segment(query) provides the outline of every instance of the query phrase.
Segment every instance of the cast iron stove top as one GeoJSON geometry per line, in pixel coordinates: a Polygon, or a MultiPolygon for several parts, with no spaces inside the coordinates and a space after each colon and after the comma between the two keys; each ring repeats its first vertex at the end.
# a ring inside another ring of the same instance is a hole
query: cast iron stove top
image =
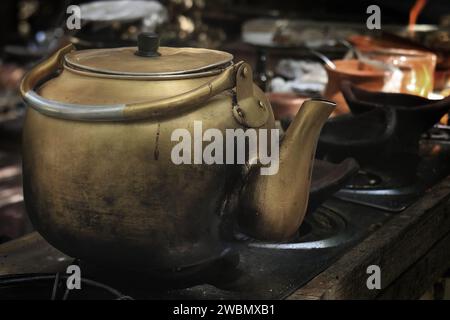
{"type": "MultiPolygon", "coordinates": [[[[344,200],[341,192],[335,197],[331,198],[315,211],[308,214],[295,239],[288,243],[280,244],[260,242],[244,238],[235,241],[232,245],[234,249],[221,259],[189,277],[170,280],[162,276],[157,279],[127,271],[92,267],[79,261],[83,277],[113,288],[123,296],[138,299],[281,299],[285,298],[327,268],[348,250],[370,234],[395,214],[395,210],[391,210],[362,201],[358,203],[354,199],[344,200]],[[235,266],[238,258],[240,263],[235,266]],[[234,252],[240,252],[239,256],[234,252]]],[[[24,263],[29,259],[28,272],[35,273],[45,272],[36,261],[45,261],[48,267],[50,254],[54,262],[54,270],[64,275],[67,264],[73,263],[73,259],[67,257],[67,263],[61,263],[66,257],[54,249],[42,239],[39,243],[30,244],[28,250],[23,242],[21,252],[5,252],[0,245],[0,274],[8,276],[0,278],[0,298],[10,292],[12,286],[3,282],[24,268],[16,267],[18,261],[24,263]]],[[[402,203],[401,211],[415,201],[428,188],[450,173],[450,145],[447,141],[431,140],[423,140],[417,169],[411,180],[422,187],[415,189],[414,197],[402,203]]],[[[358,188],[376,189],[370,184],[386,183],[381,174],[375,172],[368,180],[375,180],[358,188]]],[[[389,190],[408,188],[408,184],[400,185],[395,181],[390,181],[389,190]]],[[[51,293],[55,281],[48,281],[49,289],[44,292],[51,293]]],[[[382,193],[374,193],[372,197],[384,199],[386,195],[382,193]]],[[[391,200],[399,201],[393,193],[391,200]]],[[[28,291],[23,286],[24,294],[28,291]]],[[[47,294],[43,299],[49,299],[47,294]]]]}
{"type": "Polygon", "coordinates": [[[391,212],[400,212],[404,210],[417,200],[427,189],[435,184],[450,173],[450,143],[447,139],[430,139],[430,137],[435,137],[440,138],[445,132],[438,133],[420,141],[419,154],[405,154],[391,160],[381,165],[363,166],[359,172],[346,187],[340,190],[336,195],[337,198],[347,201],[365,205],[391,212]]]}

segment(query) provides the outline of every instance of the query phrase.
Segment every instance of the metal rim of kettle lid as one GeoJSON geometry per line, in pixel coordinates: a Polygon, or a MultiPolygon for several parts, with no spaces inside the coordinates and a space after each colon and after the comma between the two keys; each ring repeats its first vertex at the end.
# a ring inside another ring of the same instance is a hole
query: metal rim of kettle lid
{"type": "Polygon", "coordinates": [[[84,76],[90,76],[100,78],[116,79],[125,80],[175,80],[190,79],[215,76],[223,72],[227,68],[234,64],[232,61],[227,64],[222,65],[219,67],[204,71],[200,72],[180,74],[154,75],[139,75],[117,74],[113,74],[103,73],[99,71],[89,70],[83,70],[64,62],[64,68],[69,70],[74,73],[84,76]]]}
{"type": "MultiPolygon", "coordinates": [[[[219,73],[231,64],[234,57],[231,54],[221,51],[209,49],[191,48],[178,48],[160,47],[159,50],[170,50],[174,49],[189,52],[199,52],[215,56],[215,61],[207,64],[200,64],[184,70],[177,70],[149,72],[141,72],[133,71],[129,72],[114,68],[98,66],[81,61],[81,58],[89,57],[89,54],[95,55],[105,49],[91,49],[79,51],[74,51],[65,55],[64,60],[65,65],[72,70],[90,73],[94,73],[99,75],[113,77],[123,77],[143,79],[158,79],[162,78],[179,79],[179,77],[185,78],[206,76],[219,73]]],[[[127,47],[121,48],[108,49],[108,52],[119,55],[123,53],[130,56],[136,63],[145,65],[147,61],[154,59],[165,59],[164,53],[161,57],[140,57],[133,55],[136,51],[137,47],[127,47]]]]}
{"type": "MultiPolygon", "coordinates": [[[[236,76],[249,69],[248,65],[242,62],[231,65],[222,71],[222,73],[215,77],[207,83],[185,93],[169,98],[160,100],[131,104],[97,105],[84,105],[68,103],[64,103],[47,99],[39,95],[34,89],[38,83],[49,76],[54,73],[63,66],[66,54],[74,50],[74,46],[70,44],[62,48],[56,52],[50,57],[33,68],[24,77],[20,86],[20,91],[25,101],[32,107],[38,111],[49,116],[70,120],[93,121],[117,121],[159,117],[178,110],[185,110],[206,101],[220,92],[230,89],[238,84],[241,78],[236,76]]],[[[243,122],[253,126],[261,126],[259,117],[256,122],[252,120],[246,120],[243,122]]],[[[247,77],[253,83],[251,77],[247,77]]]]}

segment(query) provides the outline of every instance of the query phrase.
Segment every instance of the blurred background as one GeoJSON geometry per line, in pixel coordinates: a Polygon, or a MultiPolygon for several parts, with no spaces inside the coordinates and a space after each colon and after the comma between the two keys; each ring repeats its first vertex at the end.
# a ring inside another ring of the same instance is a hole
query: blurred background
{"type": "MultiPolygon", "coordinates": [[[[253,66],[255,82],[267,93],[280,126],[285,130],[304,100],[313,97],[324,97],[337,102],[339,106],[334,116],[350,113],[348,103],[341,91],[341,82],[345,80],[364,89],[387,93],[403,93],[430,99],[424,104],[447,97],[450,93],[450,0],[395,0],[375,1],[357,0],[333,1],[317,0],[313,1],[245,0],[79,1],[20,0],[2,0],[0,4],[0,244],[33,231],[23,205],[20,161],[21,133],[25,107],[18,93],[21,77],[34,65],[65,44],[72,42],[80,49],[134,46],[139,32],[154,32],[159,35],[162,46],[177,46],[202,47],[223,50],[232,53],[236,61],[245,60],[253,66]],[[65,24],[69,15],[65,10],[71,5],[81,5],[81,30],[69,30],[65,24]],[[367,7],[375,4],[381,8],[381,30],[369,30],[365,22],[370,15],[366,13],[367,7]]],[[[432,125],[439,125],[448,140],[448,107],[432,125]]],[[[355,130],[348,135],[355,136],[355,130]]]]}

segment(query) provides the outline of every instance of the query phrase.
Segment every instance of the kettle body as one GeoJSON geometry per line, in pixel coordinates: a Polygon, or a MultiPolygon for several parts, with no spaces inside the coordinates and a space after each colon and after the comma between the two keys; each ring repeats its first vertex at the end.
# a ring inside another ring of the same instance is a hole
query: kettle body
{"type": "MultiPolygon", "coordinates": [[[[267,220],[256,224],[251,221],[265,216],[261,196],[254,196],[259,192],[266,192],[273,183],[268,180],[258,181],[252,163],[238,164],[209,164],[195,159],[195,145],[191,150],[192,162],[180,164],[173,162],[174,132],[181,129],[196,141],[196,124],[201,123],[201,130],[213,129],[223,133],[228,129],[267,130],[275,127],[272,109],[263,92],[253,84],[250,66],[242,62],[235,64],[219,52],[216,57],[221,63],[210,63],[204,68],[194,67],[185,72],[166,70],[173,67],[168,49],[161,48],[162,56],[147,64],[152,57],[131,56],[134,48],[90,52],[76,51],[69,45],[29,72],[22,82],[21,92],[28,105],[23,135],[23,166],[25,202],[31,221],[42,236],[58,249],[71,256],[97,264],[119,266],[131,269],[152,271],[177,270],[199,265],[222,256],[227,249],[225,216],[243,215],[242,228],[258,238],[258,231],[251,228],[257,225],[260,231],[270,230],[267,220]],[[123,67],[139,70],[138,62],[167,69],[138,75],[114,69],[124,55],[130,59],[123,67]],[[109,73],[104,70],[105,60],[114,70],[109,73]],[[246,215],[239,211],[252,212],[246,215]]],[[[300,194],[290,196],[296,199],[296,207],[280,209],[297,216],[294,229],[301,223],[306,207],[312,161],[319,129],[332,110],[331,104],[319,102],[320,106],[306,110],[299,132],[291,133],[291,150],[295,136],[307,132],[313,137],[305,150],[306,165],[298,164],[305,174],[295,178],[302,180],[300,194]]],[[[197,49],[180,49],[187,65],[197,49]]],[[[280,166],[290,166],[287,151],[280,151],[280,166]]],[[[290,229],[288,233],[277,232],[275,238],[278,242],[293,235],[290,229]]],[[[282,170],[272,178],[287,177],[292,169],[282,170]]],[[[280,219],[292,229],[292,222],[284,221],[288,215],[280,219]]],[[[206,56],[217,54],[211,51],[206,56]]],[[[275,184],[277,190],[283,187],[275,184]]]]}

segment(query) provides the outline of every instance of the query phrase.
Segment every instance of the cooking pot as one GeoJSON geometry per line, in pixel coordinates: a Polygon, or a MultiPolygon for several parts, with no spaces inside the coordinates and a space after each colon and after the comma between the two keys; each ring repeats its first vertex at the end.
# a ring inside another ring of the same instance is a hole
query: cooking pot
{"type": "Polygon", "coordinates": [[[327,65],[325,67],[328,77],[328,81],[324,93],[324,97],[338,104],[334,115],[344,114],[350,111],[340,89],[341,83],[345,81],[348,81],[363,88],[375,91],[381,91],[385,83],[386,78],[389,76],[389,72],[385,70],[380,69],[356,59],[350,59],[348,60],[334,60],[333,63],[336,67],[334,69],[327,65]]]}
{"type": "Polygon", "coordinates": [[[279,241],[288,240],[294,236],[303,219],[307,205],[313,160],[320,129],[334,108],[334,103],[322,100],[306,101],[289,128],[279,149],[279,168],[276,174],[263,175],[261,169],[266,166],[246,155],[247,162],[232,164],[175,164],[171,155],[177,142],[172,141],[174,131],[181,129],[195,135],[195,122],[200,122],[203,130],[212,129],[224,133],[229,129],[240,129],[245,133],[252,129],[258,133],[275,127],[272,109],[263,92],[253,84],[251,67],[245,62],[233,63],[230,53],[206,49],[159,47],[159,39],[151,34],[140,34],[137,48],[94,49],[76,51],[71,44],[28,72],[21,85],[21,94],[28,105],[23,134],[23,167],[25,204],[34,226],[51,244],[68,255],[99,264],[110,264],[148,271],[177,270],[197,266],[220,257],[228,250],[229,240],[236,229],[256,239],[279,241]]]}

